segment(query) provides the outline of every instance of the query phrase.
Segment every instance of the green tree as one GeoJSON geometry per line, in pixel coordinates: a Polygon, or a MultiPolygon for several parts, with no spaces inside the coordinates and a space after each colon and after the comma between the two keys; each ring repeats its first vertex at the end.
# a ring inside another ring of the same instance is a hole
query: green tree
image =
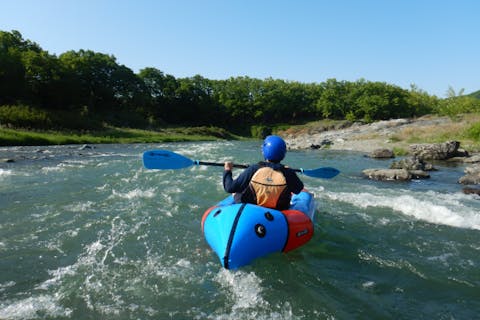
{"type": "Polygon", "coordinates": [[[412,84],[410,87],[409,94],[407,98],[407,104],[412,108],[414,116],[420,116],[432,113],[439,101],[438,97],[431,96],[426,92],[417,87],[416,85],[412,84]]]}
{"type": "Polygon", "coordinates": [[[308,117],[308,114],[314,112],[314,103],[317,99],[317,96],[313,95],[313,91],[306,85],[296,82],[288,82],[281,80],[276,80],[269,78],[262,82],[260,93],[255,100],[256,111],[254,117],[261,122],[269,124],[279,122],[293,122],[303,117],[308,117]]]}
{"type": "Polygon", "coordinates": [[[348,95],[350,88],[348,88],[348,83],[344,81],[338,81],[334,79],[327,79],[327,81],[321,84],[321,93],[319,97],[316,102],[316,108],[319,113],[325,118],[336,119],[344,119],[351,110],[351,105],[348,100],[348,95]]]}
{"type": "Polygon", "coordinates": [[[256,111],[258,107],[255,103],[261,93],[262,87],[262,81],[253,78],[245,77],[236,77],[221,81],[216,82],[215,86],[214,95],[224,112],[228,117],[225,121],[226,126],[236,126],[254,123],[256,111]]]}
{"type": "Polygon", "coordinates": [[[38,49],[38,47],[32,43],[24,40],[21,34],[17,31],[8,32],[0,31],[0,103],[3,104],[14,103],[25,98],[25,68],[22,61],[22,53],[32,49],[38,49]]]}
{"type": "Polygon", "coordinates": [[[413,116],[413,110],[407,103],[408,92],[398,87],[381,82],[358,81],[356,86],[355,113],[358,118],[362,118],[366,121],[380,120],[384,120],[392,118],[411,117],[413,116]]]}
{"type": "Polygon", "coordinates": [[[166,120],[171,120],[172,118],[171,113],[175,111],[176,92],[179,86],[178,81],[171,75],[167,75],[155,68],[146,68],[141,70],[138,75],[145,85],[147,91],[147,95],[145,103],[147,110],[148,116],[152,119],[151,122],[158,124],[162,123],[166,120]]]}
{"type": "Polygon", "coordinates": [[[22,53],[22,62],[25,69],[25,83],[26,91],[28,94],[28,100],[33,102],[35,104],[47,108],[52,108],[61,107],[61,101],[57,95],[61,80],[62,75],[58,60],[55,56],[49,54],[45,51],[36,51],[30,50],[22,53]]]}
{"type": "Polygon", "coordinates": [[[110,109],[113,105],[115,100],[114,83],[113,75],[118,67],[115,57],[87,50],[80,50],[78,51],[69,51],[60,55],[59,58],[64,68],[70,75],[72,85],[74,101],[82,105],[86,105],[91,110],[99,111],[103,108],[110,109]]]}

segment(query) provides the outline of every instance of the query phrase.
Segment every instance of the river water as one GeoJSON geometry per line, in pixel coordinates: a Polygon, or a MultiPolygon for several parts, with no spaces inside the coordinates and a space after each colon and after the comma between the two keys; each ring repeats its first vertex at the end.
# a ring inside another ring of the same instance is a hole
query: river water
{"type": "Polygon", "coordinates": [[[314,193],[317,201],[314,238],[304,246],[287,254],[272,254],[236,271],[222,269],[218,259],[205,242],[200,227],[201,216],[206,209],[226,196],[221,185],[222,168],[216,167],[193,167],[177,170],[145,170],[140,156],[148,149],[167,149],[194,159],[218,162],[233,160],[239,164],[259,161],[260,142],[206,142],[196,143],[118,145],[99,145],[92,149],[79,150],[79,146],[0,148],[0,158],[16,158],[17,162],[0,164],[0,319],[475,319],[480,315],[480,197],[462,193],[457,181],[465,167],[439,164],[429,180],[395,183],[370,181],[361,176],[362,169],[388,166],[391,160],[381,161],[364,157],[362,153],[318,150],[289,152],[284,162],[292,167],[310,169],[325,166],[337,167],[343,173],[330,180],[302,177],[307,188],[314,193]]]}

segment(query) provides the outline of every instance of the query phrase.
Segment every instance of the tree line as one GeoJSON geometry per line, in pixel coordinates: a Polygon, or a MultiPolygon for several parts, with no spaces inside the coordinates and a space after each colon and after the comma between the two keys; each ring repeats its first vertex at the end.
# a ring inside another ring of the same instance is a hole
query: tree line
{"type": "Polygon", "coordinates": [[[431,113],[449,113],[458,111],[459,100],[463,111],[479,111],[478,99],[454,95],[444,100],[429,94],[413,85],[408,90],[382,82],[373,82],[362,79],[352,82],[329,79],[321,83],[304,83],[268,78],[263,80],[247,77],[234,77],[224,80],[211,80],[198,75],[186,78],[178,78],[151,67],[140,70],[137,74],[127,67],[119,64],[114,56],[89,50],[68,51],[57,56],[50,54],[34,42],[24,39],[19,31],[0,31],[0,124],[10,124],[16,126],[93,129],[108,125],[158,129],[168,125],[200,126],[204,125],[235,129],[245,128],[254,125],[269,125],[281,123],[295,123],[315,119],[340,119],[370,121],[394,118],[415,117],[431,113]]]}

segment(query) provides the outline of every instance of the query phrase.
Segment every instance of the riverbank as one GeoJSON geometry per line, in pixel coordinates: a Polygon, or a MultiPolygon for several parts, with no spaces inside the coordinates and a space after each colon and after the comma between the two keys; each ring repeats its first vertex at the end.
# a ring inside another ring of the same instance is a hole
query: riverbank
{"type": "Polygon", "coordinates": [[[234,135],[223,129],[215,127],[185,127],[169,128],[158,130],[146,130],[126,128],[107,127],[103,130],[82,132],[72,131],[36,131],[21,129],[0,128],[0,146],[34,146],[57,145],[82,144],[143,143],[181,142],[188,141],[213,141],[221,139],[239,139],[240,137],[234,135]]]}
{"type": "MultiPolygon", "coordinates": [[[[440,143],[453,140],[461,142],[461,148],[471,153],[480,152],[480,141],[469,136],[468,131],[475,124],[480,123],[480,114],[459,115],[455,119],[430,115],[415,119],[396,119],[376,122],[368,124],[356,123],[351,124],[346,121],[340,121],[322,120],[275,131],[275,133],[285,138],[289,149],[294,150],[325,148],[336,150],[371,152],[376,149],[385,148],[394,150],[397,155],[405,155],[408,151],[409,145],[420,143],[440,143]]],[[[0,146],[33,146],[83,144],[144,143],[229,140],[248,139],[233,134],[224,129],[216,127],[190,127],[167,128],[155,131],[135,129],[110,127],[100,131],[92,132],[80,132],[36,131],[0,128],[0,146]]]]}
{"type": "Polygon", "coordinates": [[[451,140],[460,141],[462,148],[470,152],[480,152],[480,141],[471,138],[467,134],[472,125],[480,122],[480,115],[476,114],[461,115],[454,119],[430,115],[415,119],[399,119],[380,121],[368,124],[355,123],[349,126],[340,124],[338,129],[325,130],[324,126],[320,124],[316,126],[311,124],[295,130],[286,130],[279,132],[285,139],[290,150],[326,148],[334,150],[342,150],[370,152],[376,149],[385,148],[392,149],[398,154],[407,154],[409,145],[419,143],[439,143],[451,140]]]}

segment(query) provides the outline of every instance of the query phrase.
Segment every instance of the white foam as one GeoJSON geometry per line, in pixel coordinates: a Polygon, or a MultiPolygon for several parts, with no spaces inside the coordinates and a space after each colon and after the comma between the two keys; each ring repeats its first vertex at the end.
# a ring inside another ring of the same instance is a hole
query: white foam
{"type": "Polygon", "coordinates": [[[1,178],[13,175],[13,174],[12,170],[8,170],[0,168],[0,178],[1,178]]]}
{"type": "Polygon", "coordinates": [[[60,166],[56,166],[54,167],[42,167],[41,170],[44,173],[57,172],[61,172],[65,171],[65,167],[60,166]]]}
{"type": "Polygon", "coordinates": [[[378,207],[389,208],[395,211],[414,218],[434,224],[445,225],[456,227],[480,230],[480,211],[478,207],[473,207],[465,196],[460,194],[442,194],[431,191],[422,193],[407,193],[406,191],[382,190],[384,194],[375,194],[370,192],[355,193],[345,192],[327,192],[322,195],[332,200],[346,202],[361,208],[378,207]]]}
{"type": "Polygon", "coordinates": [[[47,289],[51,286],[53,286],[59,283],[64,277],[69,276],[75,275],[75,274],[77,270],[77,265],[73,265],[69,266],[63,267],[55,270],[51,270],[50,269],[49,274],[53,277],[49,279],[40,284],[40,285],[36,288],[45,290],[47,289]]]}
{"type": "Polygon", "coordinates": [[[72,161],[67,161],[63,163],[59,163],[58,165],[52,167],[50,166],[41,168],[41,171],[46,174],[52,172],[64,172],[68,169],[79,169],[84,168],[86,167],[83,161],[76,161],[70,160],[72,161]]]}
{"type": "Polygon", "coordinates": [[[95,203],[91,201],[87,201],[85,202],[81,202],[73,204],[68,205],[64,207],[65,209],[65,210],[73,212],[89,212],[94,204],[95,203]]]}
{"type": "Polygon", "coordinates": [[[371,288],[375,286],[375,282],[371,281],[367,281],[367,282],[362,283],[362,287],[365,288],[371,288]]]}
{"type": "MultiPolygon", "coordinates": [[[[222,151],[228,146],[232,146],[234,143],[226,141],[224,142],[207,142],[195,144],[189,144],[173,152],[175,152],[184,155],[188,157],[193,157],[197,154],[209,154],[213,153],[218,150],[218,151],[222,151]]],[[[205,159],[200,159],[204,161],[210,161],[205,159]]]]}
{"type": "Polygon", "coordinates": [[[138,188],[134,189],[125,193],[117,192],[116,190],[112,190],[112,195],[113,197],[117,197],[125,199],[130,199],[128,200],[139,198],[152,198],[156,196],[155,188],[150,188],[146,190],[142,190],[138,188]]]}
{"type": "Polygon", "coordinates": [[[38,313],[40,312],[44,314],[43,316],[48,318],[67,317],[71,315],[72,311],[71,309],[62,307],[59,302],[60,298],[58,295],[39,295],[16,301],[8,301],[0,303],[0,319],[34,319],[38,318],[38,313]]]}
{"type": "Polygon", "coordinates": [[[0,284],[0,292],[2,292],[7,288],[15,286],[17,284],[13,281],[8,281],[8,282],[0,284]]]}
{"type": "Polygon", "coordinates": [[[82,168],[86,166],[84,165],[93,164],[94,162],[94,160],[87,160],[81,159],[83,160],[73,159],[69,159],[64,161],[64,166],[80,167],[82,168]]]}
{"type": "MultiPolygon", "coordinates": [[[[165,261],[165,257],[152,254],[147,257],[146,263],[144,265],[144,272],[148,274],[155,274],[156,276],[170,281],[178,279],[182,279],[183,282],[186,279],[193,281],[192,277],[195,270],[191,262],[185,258],[181,258],[176,261],[165,261]]],[[[176,288],[169,288],[172,290],[176,290],[176,288]]]]}
{"type": "Polygon", "coordinates": [[[233,301],[232,311],[236,312],[251,308],[259,308],[267,306],[269,304],[262,298],[262,291],[261,280],[254,272],[234,271],[230,271],[223,268],[217,275],[215,279],[218,282],[230,293],[226,295],[232,297],[233,301]]]}
{"type": "Polygon", "coordinates": [[[452,253],[446,253],[436,256],[429,257],[427,258],[428,260],[442,263],[445,266],[449,266],[448,259],[454,257],[454,254],[452,253]]]}
{"type": "Polygon", "coordinates": [[[426,280],[427,277],[422,273],[415,268],[409,261],[401,259],[397,261],[387,259],[379,257],[367,252],[360,250],[358,257],[362,260],[377,264],[381,267],[386,268],[392,268],[402,270],[407,270],[426,280]]]}
{"type": "MultiPolygon", "coordinates": [[[[262,285],[262,279],[257,276],[254,272],[247,272],[240,270],[234,271],[221,269],[214,278],[222,287],[225,291],[224,296],[231,300],[232,305],[226,313],[214,314],[209,315],[207,319],[221,319],[225,320],[230,319],[255,319],[259,320],[278,319],[305,319],[303,315],[296,316],[289,301],[281,300],[275,303],[271,304],[263,298],[263,292],[265,289],[262,285]]],[[[332,318],[323,313],[318,317],[324,319],[332,318]]]]}

